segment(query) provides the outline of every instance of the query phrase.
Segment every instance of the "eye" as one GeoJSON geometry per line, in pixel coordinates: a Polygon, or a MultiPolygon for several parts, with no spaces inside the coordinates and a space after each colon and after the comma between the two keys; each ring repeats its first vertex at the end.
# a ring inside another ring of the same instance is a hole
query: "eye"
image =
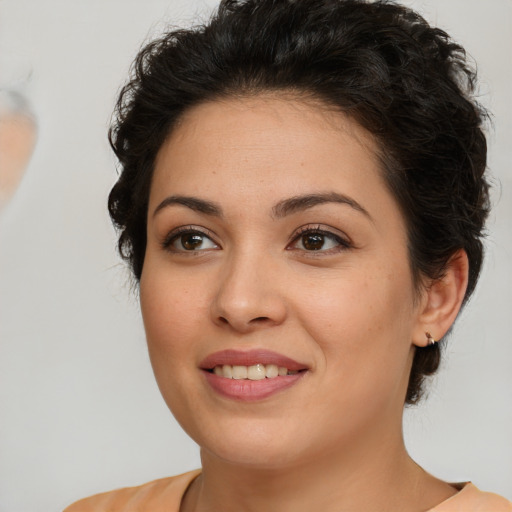
{"type": "Polygon", "coordinates": [[[336,252],[345,250],[351,247],[351,243],[347,240],[338,235],[319,227],[306,227],[300,228],[299,232],[288,247],[291,249],[300,250],[310,252],[336,252]]]}
{"type": "Polygon", "coordinates": [[[210,237],[203,232],[196,229],[186,228],[181,228],[172,232],[167,236],[162,245],[166,249],[172,252],[196,252],[214,249],[218,249],[219,247],[210,237]]]}

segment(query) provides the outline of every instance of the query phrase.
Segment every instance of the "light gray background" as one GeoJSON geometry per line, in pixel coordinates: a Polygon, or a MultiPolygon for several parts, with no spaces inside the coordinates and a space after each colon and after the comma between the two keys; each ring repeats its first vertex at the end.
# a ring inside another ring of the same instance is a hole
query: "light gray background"
{"type": "MultiPolygon", "coordinates": [[[[121,486],[131,485],[195,468],[199,463],[198,450],[173,420],[157,390],[148,361],[136,296],[131,293],[127,273],[115,254],[115,239],[105,208],[107,193],[115,178],[115,163],[106,141],[107,128],[116,93],[141,42],[165,27],[165,20],[186,25],[198,15],[204,17],[215,2],[180,0],[0,0],[0,86],[16,87],[29,97],[39,121],[39,138],[36,151],[17,195],[0,215],[0,512],[55,512],[79,497],[121,486]]],[[[512,95],[512,0],[413,0],[407,2],[461,41],[479,64],[482,82],[481,101],[495,112],[494,129],[490,136],[490,167],[499,184],[493,195],[497,207],[491,219],[486,266],[477,293],[463,315],[449,345],[448,358],[425,404],[406,414],[406,433],[409,449],[418,462],[437,475],[451,481],[472,480],[479,486],[512,498],[512,239],[511,230],[512,208],[512,95]]]]}

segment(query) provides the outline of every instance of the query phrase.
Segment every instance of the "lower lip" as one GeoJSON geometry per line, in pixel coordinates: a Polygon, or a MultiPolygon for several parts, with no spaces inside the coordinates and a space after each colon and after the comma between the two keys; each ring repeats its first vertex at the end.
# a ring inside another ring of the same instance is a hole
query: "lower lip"
{"type": "Polygon", "coordinates": [[[308,372],[304,371],[292,375],[280,376],[274,378],[257,380],[239,379],[241,380],[225,378],[214,374],[207,371],[203,371],[207,381],[214,391],[225,397],[235,400],[248,402],[262,400],[291,387],[299,381],[308,372]]]}

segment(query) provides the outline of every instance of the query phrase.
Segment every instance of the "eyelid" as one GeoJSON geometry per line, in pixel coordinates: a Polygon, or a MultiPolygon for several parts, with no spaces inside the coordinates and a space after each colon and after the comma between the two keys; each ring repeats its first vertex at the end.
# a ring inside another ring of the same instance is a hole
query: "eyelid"
{"type": "Polygon", "coordinates": [[[308,251],[304,250],[302,251],[308,253],[308,256],[313,256],[350,249],[354,247],[354,245],[348,236],[339,230],[319,224],[309,224],[300,227],[293,233],[287,245],[287,250],[294,250],[290,247],[293,243],[297,242],[300,237],[307,233],[320,234],[334,239],[339,243],[339,247],[336,249],[332,249],[313,251],[308,251]]]}
{"type": "Polygon", "coordinates": [[[216,236],[213,232],[206,228],[194,225],[187,225],[183,226],[180,226],[167,233],[161,242],[161,245],[164,250],[171,251],[177,253],[195,253],[204,252],[211,249],[206,249],[194,251],[177,250],[172,248],[172,243],[180,236],[184,234],[199,234],[208,238],[217,246],[220,248],[220,244],[215,240],[216,236]]]}

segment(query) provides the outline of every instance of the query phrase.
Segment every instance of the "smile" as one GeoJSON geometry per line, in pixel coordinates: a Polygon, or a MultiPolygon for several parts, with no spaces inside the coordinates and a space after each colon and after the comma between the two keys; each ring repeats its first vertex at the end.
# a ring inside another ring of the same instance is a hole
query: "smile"
{"type": "Polygon", "coordinates": [[[286,367],[269,364],[266,365],[258,363],[250,366],[232,365],[219,365],[214,367],[212,371],[215,375],[229,379],[233,379],[237,380],[246,379],[255,381],[265,379],[273,379],[279,376],[293,375],[298,373],[298,370],[290,370],[286,367]]]}
{"type": "Polygon", "coordinates": [[[308,373],[308,366],[285,356],[271,351],[261,350],[240,351],[236,350],[225,350],[211,355],[201,362],[200,367],[208,385],[215,393],[227,398],[238,401],[251,402],[268,398],[295,385],[308,373]]]}

